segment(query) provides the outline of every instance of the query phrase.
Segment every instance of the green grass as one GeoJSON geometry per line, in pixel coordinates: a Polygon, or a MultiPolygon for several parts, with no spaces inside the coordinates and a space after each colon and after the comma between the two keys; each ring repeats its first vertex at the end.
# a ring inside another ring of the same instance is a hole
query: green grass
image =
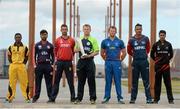
{"type": "MultiPolygon", "coordinates": [[[[172,81],[171,85],[172,83],[172,89],[173,93],[180,94],[180,80],[178,79],[172,79],[171,83],[172,81]]],[[[139,83],[138,88],[140,91],[144,91],[144,87],[142,81],[139,80],[139,83]]],[[[162,80],[162,84],[161,91],[162,93],[166,93],[166,91],[165,86],[163,81],[162,80]]],[[[122,80],[122,85],[128,87],[128,81],[126,80],[122,80]]]]}

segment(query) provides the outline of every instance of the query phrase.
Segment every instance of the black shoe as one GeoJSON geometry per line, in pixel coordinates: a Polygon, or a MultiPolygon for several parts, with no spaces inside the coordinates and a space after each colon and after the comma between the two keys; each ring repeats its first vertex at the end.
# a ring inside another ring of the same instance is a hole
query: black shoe
{"type": "Polygon", "coordinates": [[[102,102],[100,103],[104,104],[108,103],[110,98],[104,98],[102,102]]]}
{"type": "Polygon", "coordinates": [[[135,104],[135,100],[130,100],[129,104],[130,103],[131,104],[135,104]]]}
{"type": "Polygon", "coordinates": [[[154,104],[158,104],[158,101],[156,100],[153,101],[154,104]]]}
{"type": "Polygon", "coordinates": [[[75,99],[71,99],[70,102],[73,103],[77,100],[75,99]]]}
{"type": "Polygon", "coordinates": [[[146,104],[153,104],[153,101],[152,100],[148,100],[147,99],[146,104]]]}
{"type": "Polygon", "coordinates": [[[94,99],[91,99],[90,102],[91,104],[95,104],[96,103],[94,99]]]}
{"type": "Polygon", "coordinates": [[[75,104],[80,104],[81,102],[81,100],[77,99],[76,99],[74,103],[75,104]]]}
{"type": "Polygon", "coordinates": [[[169,104],[174,104],[174,101],[173,100],[169,100],[169,104]]]}
{"type": "Polygon", "coordinates": [[[55,103],[55,100],[50,99],[46,102],[49,103],[55,103]]]}
{"type": "Polygon", "coordinates": [[[33,103],[37,102],[37,99],[33,99],[32,102],[33,103]]]}

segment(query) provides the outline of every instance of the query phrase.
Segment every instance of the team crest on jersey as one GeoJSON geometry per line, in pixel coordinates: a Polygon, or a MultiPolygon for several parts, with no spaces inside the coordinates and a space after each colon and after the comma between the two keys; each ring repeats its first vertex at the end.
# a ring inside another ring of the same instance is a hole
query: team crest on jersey
{"type": "Polygon", "coordinates": [[[90,42],[87,42],[88,47],[90,44],[90,42]]]}
{"type": "Polygon", "coordinates": [[[140,42],[143,44],[145,44],[145,41],[140,42]]]}
{"type": "Polygon", "coordinates": [[[107,43],[108,48],[110,45],[110,43],[107,43]]]}
{"type": "Polygon", "coordinates": [[[48,44],[47,48],[50,49],[50,46],[48,44]]]}
{"type": "Polygon", "coordinates": [[[138,45],[137,41],[135,41],[134,44],[136,47],[138,45]]]}
{"type": "Polygon", "coordinates": [[[160,50],[160,48],[161,47],[157,46],[157,50],[160,50]]]}
{"type": "Polygon", "coordinates": [[[42,49],[42,46],[40,45],[37,46],[39,47],[37,48],[42,49]]]}
{"type": "Polygon", "coordinates": [[[168,47],[164,48],[167,50],[170,48],[168,47]]]}

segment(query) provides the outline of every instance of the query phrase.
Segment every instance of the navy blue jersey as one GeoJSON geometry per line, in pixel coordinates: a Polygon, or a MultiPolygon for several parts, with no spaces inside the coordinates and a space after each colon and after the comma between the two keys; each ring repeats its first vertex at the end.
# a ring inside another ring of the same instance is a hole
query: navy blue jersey
{"type": "Polygon", "coordinates": [[[121,50],[125,48],[124,43],[124,42],[117,37],[115,37],[114,40],[112,40],[109,38],[104,39],[101,44],[101,48],[105,50],[106,56],[106,60],[113,60],[111,61],[116,60],[120,60],[120,54],[121,50]]]}
{"type": "Polygon", "coordinates": [[[131,37],[129,40],[127,49],[128,53],[128,54],[132,56],[134,60],[140,60],[147,59],[149,51],[150,51],[150,45],[149,38],[143,35],[142,36],[140,39],[135,38],[135,36],[131,37]]]}
{"type": "Polygon", "coordinates": [[[35,48],[35,62],[36,64],[47,63],[53,64],[54,62],[54,47],[51,43],[47,41],[47,43],[46,44],[42,44],[41,40],[40,42],[36,43],[35,48]]]}

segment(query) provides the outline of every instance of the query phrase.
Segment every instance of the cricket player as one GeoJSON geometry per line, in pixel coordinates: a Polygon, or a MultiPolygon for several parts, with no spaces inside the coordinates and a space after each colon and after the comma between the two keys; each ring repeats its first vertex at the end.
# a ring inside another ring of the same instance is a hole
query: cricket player
{"type": "Polygon", "coordinates": [[[116,36],[116,34],[117,30],[115,26],[111,26],[109,29],[109,37],[105,39],[101,42],[101,56],[105,61],[105,82],[106,80],[105,87],[105,93],[104,98],[102,102],[104,105],[104,103],[108,103],[110,98],[111,98],[111,93],[112,79],[114,78],[115,85],[117,96],[117,100],[119,104],[125,104],[125,102],[123,101],[121,85],[121,80],[122,70],[121,63],[124,59],[126,55],[126,51],[125,46],[123,41],[116,36]]]}
{"type": "Polygon", "coordinates": [[[174,104],[174,100],[172,92],[171,80],[170,71],[170,67],[169,63],[173,56],[173,50],[172,46],[170,42],[166,41],[166,31],[164,30],[160,30],[159,35],[160,40],[153,44],[151,51],[151,57],[155,62],[155,68],[155,84],[154,88],[155,90],[154,94],[155,93],[154,103],[158,104],[157,103],[159,102],[161,93],[161,86],[162,78],[163,78],[166,89],[167,95],[168,100],[169,104],[174,104]]]}
{"type": "Polygon", "coordinates": [[[28,60],[28,50],[27,46],[26,46],[21,42],[22,36],[20,33],[16,33],[14,39],[15,37],[15,43],[10,46],[9,45],[8,52],[8,59],[10,63],[9,68],[9,80],[8,93],[6,99],[7,102],[11,103],[15,97],[16,91],[16,83],[18,82],[20,83],[20,87],[22,92],[22,94],[25,100],[25,102],[29,103],[30,101],[30,95],[28,81],[28,77],[26,68],[26,64],[28,60]]]}
{"type": "Polygon", "coordinates": [[[146,103],[148,104],[152,104],[152,100],[150,92],[149,75],[149,63],[147,59],[148,59],[148,54],[150,51],[150,44],[148,36],[142,35],[142,25],[140,24],[136,24],[135,27],[135,35],[130,38],[128,42],[127,49],[128,54],[133,57],[132,68],[132,82],[131,95],[130,104],[134,104],[137,97],[138,89],[138,82],[140,74],[142,78],[145,91],[146,99],[146,103]]]}

